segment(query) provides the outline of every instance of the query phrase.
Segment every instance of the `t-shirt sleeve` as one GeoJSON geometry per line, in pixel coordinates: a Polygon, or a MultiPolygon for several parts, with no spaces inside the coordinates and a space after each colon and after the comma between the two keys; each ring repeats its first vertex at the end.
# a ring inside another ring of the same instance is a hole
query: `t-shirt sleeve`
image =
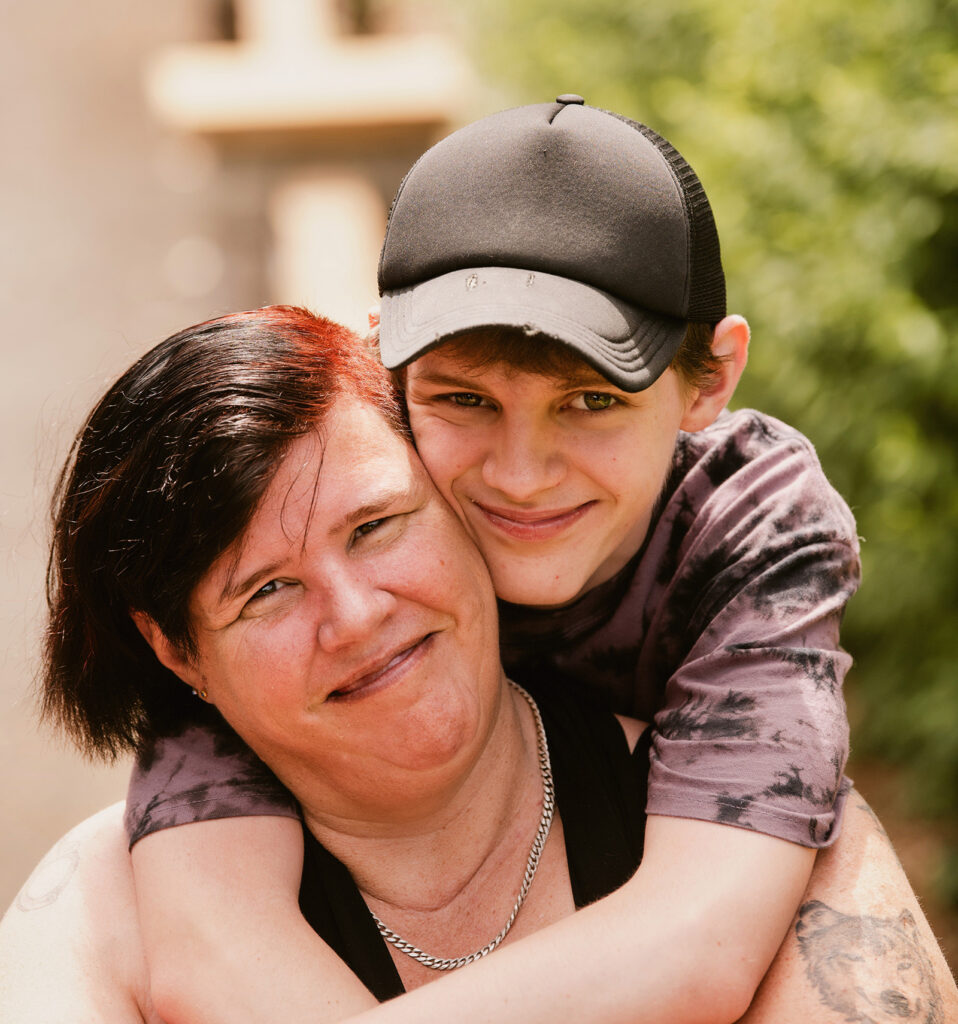
{"type": "Polygon", "coordinates": [[[263,762],[225,725],[192,725],[179,734],[156,739],[141,749],[133,768],[128,792],[125,819],[130,846],[151,833],[178,825],[219,818],[264,815],[299,817],[299,805],[263,762]]]}
{"type": "Polygon", "coordinates": [[[655,717],[648,800],[648,813],[712,820],[755,830],[811,847],[829,846],[838,836],[845,795],[850,785],[843,775],[850,745],[842,682],[852,660],[839,644],[839,629],[846,604],[860,579],[858,544],[852,513],[824,477],[811,445],[792,430],[756,445],[754,433],[730,439],[733,449],[693,469],[685,483],[685,509],[697,509],[682,539],[677,572],[654,628],[659,637],[682,635],[686,653],[666,683],[663,703],[655,717]],[[724,477],[719,471],[721,460],[735,468],[724,477]]]}

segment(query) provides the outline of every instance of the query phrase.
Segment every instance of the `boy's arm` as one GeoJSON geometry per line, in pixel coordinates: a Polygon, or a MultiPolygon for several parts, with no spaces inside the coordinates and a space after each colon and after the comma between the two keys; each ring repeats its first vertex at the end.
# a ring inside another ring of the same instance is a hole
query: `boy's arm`
{"type": "Polygon", "coordinates": [[[152,1001],[167,1024],[275,1020],[279,995],[285,1020],[294,1021],[338,1019],[376,1004],[376,999],[308,925],[298,909],[298,894],[303,862],[302,823],[295,800],[256,756],[223,722],[211,721],[159,739],[143,747],[131,776],[126,809],[126,823],[152,1001]]]}
{"type": "MultiPolygon", "coordinates": [[[[834,846],[820,853],[802,904],[743,1024],[845,1024],[848,1020],[871,1021],[912,1020],[936,1024],[958,1019],[958,989],[885,833],[860,797],[853,793],[843,834],[834,846]]],[[[656,950],[655,936],[642,935],[643,919],[621,915],[639,875],[619,892],[461,972],[355,1018],[354,1024],[411,1024],[425,1020],[455,1019],[460,1024],[485,1024],[505,1020],[552,1023],[558,1011],[562,1019],[610,1023],[626,1022],[727,1019],[731,1004],[716,986],[707,961],[688,967],[700,950],[677,951],[677,959],[659,959],[650,975],[645,955],[656,950]]],[[[730,960],[720,949],[712,950],[724,964],[730,960]]]]}
{"type": "MultiPolygon", "coordinates": [[[[553,1022],[556,1015],[604,1024],[616,1021],[729,1024],[744,1012],[786,932],[810,872],[815,851],[741,829],[690,820],[653,817],[648,822],[645,860],[636,875],[618,892],[546,930],[498,951],[495,956],[419,990],[408,1004],[406,998],[382,1006],[383,1022],[413,1020],[553,1022]]],[[[138,842],[133,851],[144,939],[150,963],[152,999],[168,1023],[273,1020],[278,992],[282,992],[284,1021],[320,1022],[344,1019],[376,1001],[300,917],[297,900],[302,848],[300,826],[292,820],[262,817],[229,819],[164,830],[138,842]],[[329,998],[334,978],[337,996],[329,998]]]]}
{"type": "Polygon", "coordinates": [[[649,818],[646,861],[633,878],[614,894],[462,971],[356,1018],[366,1024],[411,1024],[415,1021],[454,1019],[462,1024],[508,1021],[551,1024],[558,1018],[597,1024],[662,1024],[730,1024],[743,1014],[785,934],[806,882],[816,852],[756,833],[692,820],[649,818]]]}
{"type": "Polygon", "coordinates": [[[151,999],[166,1024],[274,1021],[280,1008],[284,1022],[337,1020],[377,1005],[375,998],[306,922],[298,908],[298,892],[303,860],[302,824],[297,818],[257,816],[205,821],[159,831],[141,840],[131,849],[141,927],[149,967],[151,999]]]}

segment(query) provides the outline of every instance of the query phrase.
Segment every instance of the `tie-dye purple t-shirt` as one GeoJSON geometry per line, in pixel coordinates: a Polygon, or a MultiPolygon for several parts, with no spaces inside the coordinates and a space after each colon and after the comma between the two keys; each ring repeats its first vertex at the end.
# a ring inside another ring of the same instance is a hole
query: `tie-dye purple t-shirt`
{"type": "MultiPolygon", "coordinates": [[[[841,682],[851,660],[838,644],[843,608],[860,581],[858,543],[852,514],[825,478],[810,442],[785,424],[751,410],[724,414],[703,432],[680,435],[673,469],[642,549],[618,575],[564,609],[544,610],[501,605],[502,655],[507,670],[516,679],[570,679],[612,709],[655,723],[647,809],[651,813],[728,823],[817,848],[836,839],[847,782],[843,777],[849,735],[841,682]]],[[[238,740],[194,727],[141,753],[131,781],[126,815],[131,843],[156,830],[197,820],[260,814],[296,814],[295,803],[265,767],[238,740]]]]}

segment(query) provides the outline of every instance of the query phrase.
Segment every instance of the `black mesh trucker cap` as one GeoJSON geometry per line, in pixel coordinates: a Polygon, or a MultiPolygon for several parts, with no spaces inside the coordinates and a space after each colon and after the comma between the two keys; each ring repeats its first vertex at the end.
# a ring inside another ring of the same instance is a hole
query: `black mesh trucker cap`
{"type": "Polygon", "coordinates": [[[642,124],[584,104],[581,97],[563,94],[556,102],[519,107],[489,116],[456,131],[426,152],[409,171],[395,198],[388,221],[379,268],[381,303],[380,347],[386,367],[399,368],[451,336],[479,327],[510,326],[568,344],[615,385],[633,393],[650,386],[670,363],[689,321],[715,323],[725,316],[725,284],[716,229],[706,195],[693,170],[667,141],[642,124]]]}

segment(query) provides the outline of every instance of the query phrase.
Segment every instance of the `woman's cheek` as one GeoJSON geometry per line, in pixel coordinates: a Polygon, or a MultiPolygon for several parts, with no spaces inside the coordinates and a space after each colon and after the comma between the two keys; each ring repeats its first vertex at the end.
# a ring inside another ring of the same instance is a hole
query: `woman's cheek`
{"type": "Polygon", "coordinates": [[[418,429],[413,424],[413,431],[417,444],[417,451],[433,482],[448,500],[453,481],[462,474],[472,461],[470,436],[467,431],[453,429],[449,424],[438,421],[422,421],[418,429]]]}

